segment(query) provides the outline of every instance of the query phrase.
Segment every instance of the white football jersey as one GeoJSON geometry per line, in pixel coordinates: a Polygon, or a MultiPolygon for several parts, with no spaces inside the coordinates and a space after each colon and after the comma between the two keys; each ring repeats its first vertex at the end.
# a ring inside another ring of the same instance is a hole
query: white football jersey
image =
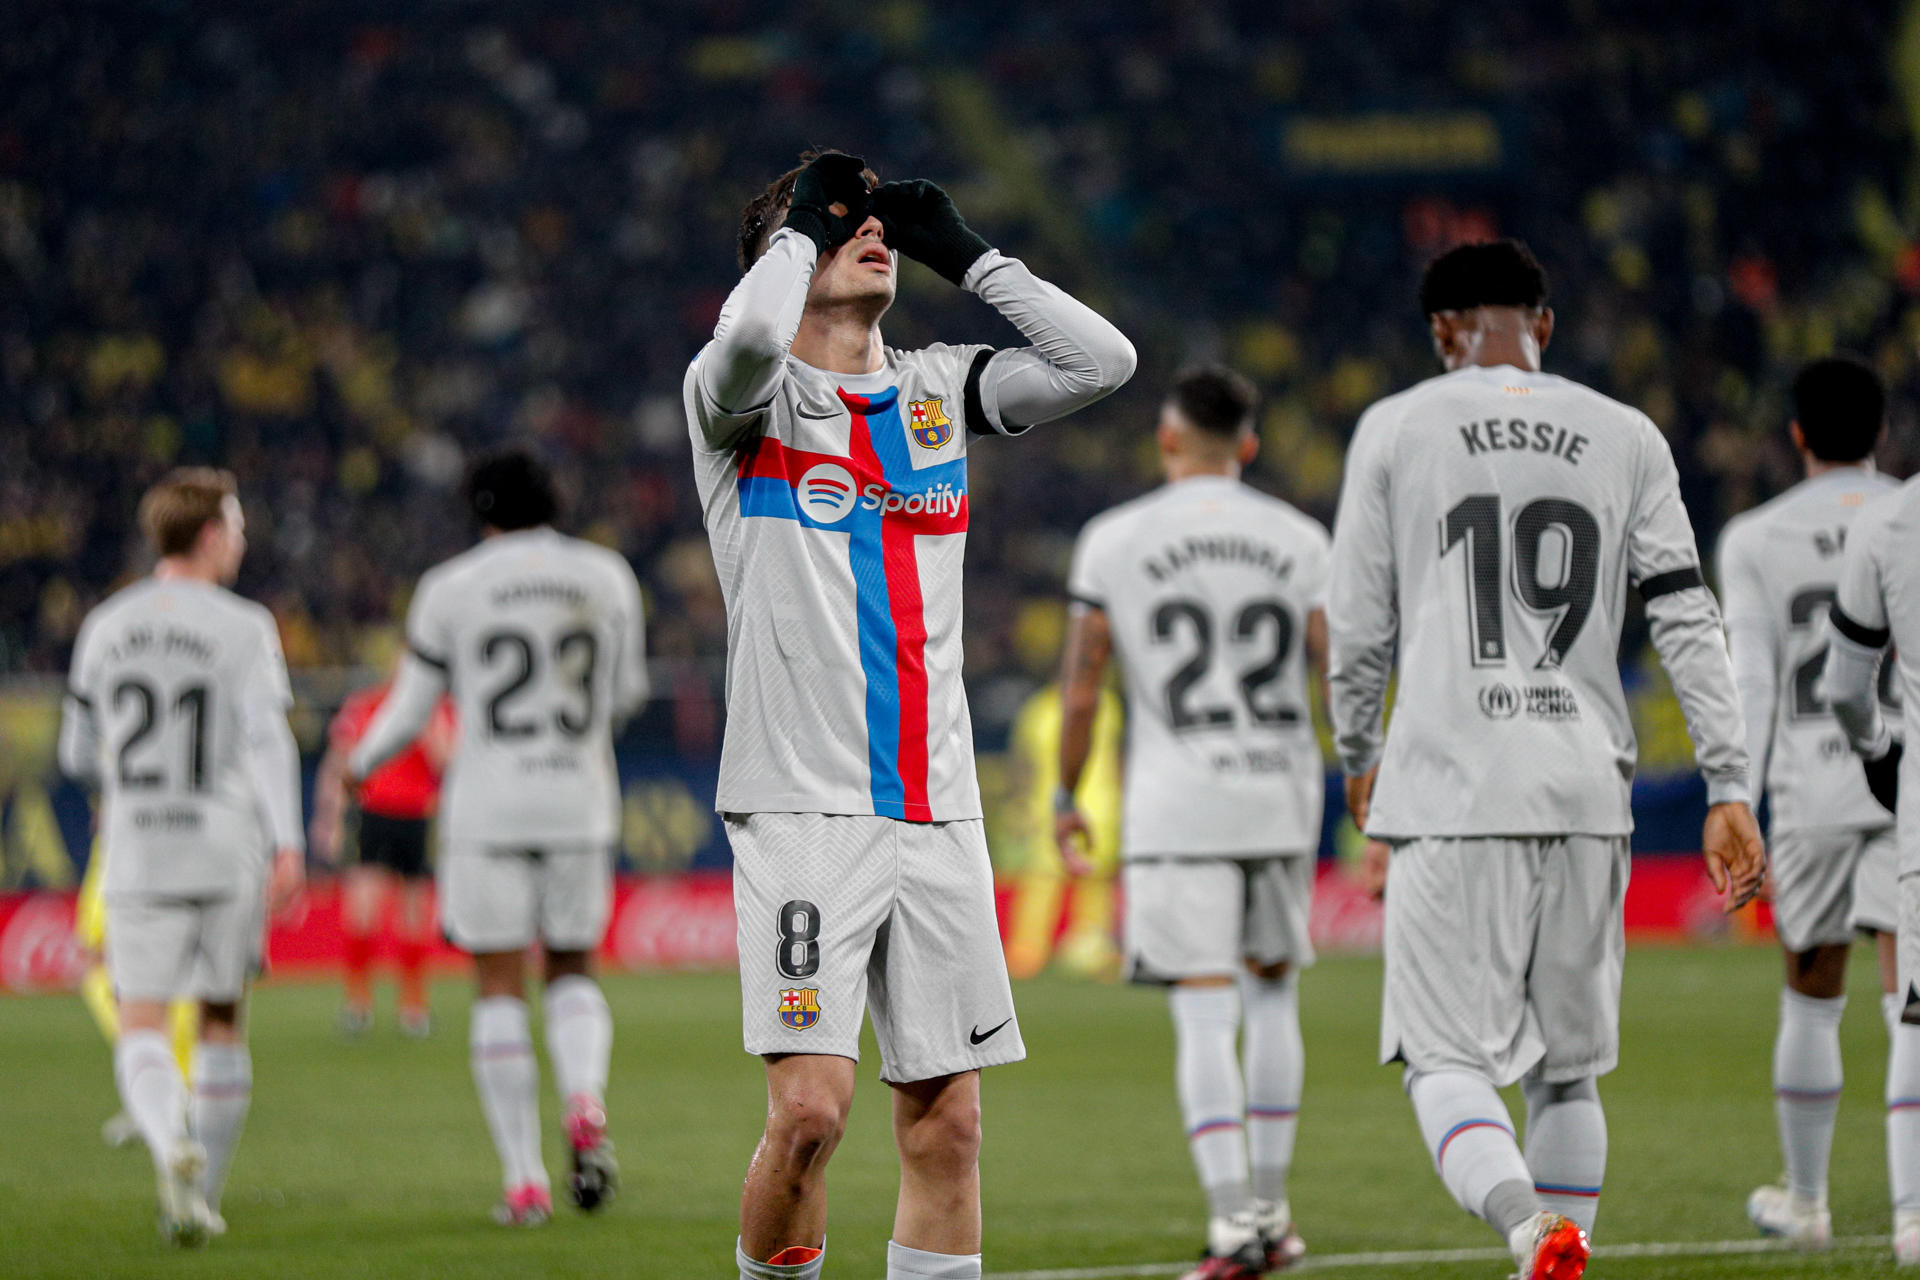
{"type": "MultiPolygon", "coordinates": [[[[1920,706],[1920,476],[1874,501],[1853,524],[1843,562],[1832,625],[1852,643],[1876,650],[1892,643],[1896,699],[1904,709],[1920,706]]],[[[1920,802],[1920,749],[1909,732],[1899,772],[1900,869],[1903,876],[1920,872],[1920,802]]],[[[1864,706],[1871,716],[1871,701],[1864,706]]]]}
{"type": "Polygon", "coordinates": [[[1829,615],[1851,526],[1869,501],[1899,487],[1895,481],[1862,467],[1838,467],[1799,483],[1772,500],[1730,521],[1722,535],[1717,556],[1719,585],[1736,673],[1742,694],[1752,766],[1770,798],[1770,829],[1784,831],[1813,827],[1877,827],[1887,825],[1887,814],[1870,796],[1857,761],[1818,687],[1828,644],[1829,615]]]}
{"type": "MultiPolygon", "coordinates": [[[[631,567],[618,552],[541,527],[496,535],[423,574],[408,612],[407,641],[413,658],[440,672],[455,702],[459,738],[444,776],[439,818],[443,843],[480,846],[612,843],[619,832],[620,787],[613,746],[614,724],[640,707],[647,693],[640,589],[631,567]]],[[[374,720],[352,760],[356,773],[388,745],[385,724],[397,694],[374,720]]]]}
{"type": "Polygon", "coordinates": [[[1308,614],[1323,607],[1332,545],[1324,527],[1286,503],[1226,477],[1199,476],[1172,483],[1094,518],[1078,539],[1067,587],[1073,600],[1105,611],[1128,702],[1123,838],[1126,857],[1300,853],[1318,846],[1324,797],[1324,767],[1311,720],[1304,646],[1308,614]]]}
{"type": "Polygon", "coordinates": [[[1349,453],[1336,526],[1328,611],[1333,719],[1343,766],[1350,775],[1380,767],[1367,832],[1381,837],[1628,834],[1636,742],[1616,659],[1629,583],[1645,597],[1653,642],[1673,679],[1713,802],[1748,799],[1744,731],[1718,611],[1703,582],[1669,447],[1647,416],[1562,377],[1506,367],[1470,367],[1431,379],[1371,407],[1359,422],[1349,453]],[[1381,728],[1385,689],[1397,646],[1400,677],[1390,728],[1381,728]]]}
{"type": "Polygon", "coordinates": [[[771,402],[748,416],[760,423],[737,449],[713,451],[704,443],[733,421],[708,402],[694,364],[684,384],[698,488],[728,614],[728,716],[716,806],[722,812],[810,812],[943,822],[981,817],[968,705],[961,677],[962,570],[968,517],[967,455],[970,432],[1001,432],[987,413],[963,409],[969,377],[994,349],[937,345],[909,352],[886,348],[884,369],[864,375],[830,374],[792,359],[771,402]]]}
{"type": "Polygon", "coordinates": [[[215,585],[194,580],[146,578],[114,594],[86,616],[73,652],[62,756],[71,771],[98,779],[102,794],[100,832],[108,857],[103,890],[106,894],[223,895],[256,887],[273,843],[300,844],[297,775],[269,780],[282,794],[263,796],[250,757],[267,734],[291,743],[286,716],[293,702],[276,625],[268,610],[215,585]]]}

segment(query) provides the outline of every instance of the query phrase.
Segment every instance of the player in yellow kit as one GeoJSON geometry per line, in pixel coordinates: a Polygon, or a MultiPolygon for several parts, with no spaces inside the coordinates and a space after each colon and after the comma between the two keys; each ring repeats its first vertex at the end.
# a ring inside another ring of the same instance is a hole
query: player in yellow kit
{"type": "Polygon", "coordinates": [[[1030,696],[1017,716],[1011,736],[1014,777],[1010,825],[1019,870],[1010,913],[1007,956],[1010,975],[1021,978],[1037,976],[1056,955],[1063,966],[1080,976],[1112,976],[1119,958],[1114,936],[1114,884],[1119,862],[1123,707],[1111,686],[1102,691],[1094,723],[1092,752],[1078,789],[1081,808],[1092,820],[1092,835],[1086,851],[1093,873],[1075,883],[1066,931],[1055,953],[1054,933],[1068,878],[1053,837],[1053,798],[1058,785],[1058,759],[1062,717],[1058,684],[1050,683],[1030,696]]]}

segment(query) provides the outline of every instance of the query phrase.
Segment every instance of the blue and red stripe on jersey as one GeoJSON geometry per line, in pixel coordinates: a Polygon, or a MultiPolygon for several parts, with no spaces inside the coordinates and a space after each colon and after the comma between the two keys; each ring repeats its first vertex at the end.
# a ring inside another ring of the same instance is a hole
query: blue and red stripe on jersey
{"type": "Polygon", "coordinates": [[[855,591],[859,655],[865,682],[871,798],[875,814],[913,821],[932,821],[929,799],[929,692],[925,652],[928,636],[915,538],[965,533],[968,522],[965,458],[915,469],[898,409],[898,388],[891,388],[870,397],[837,390],[851,417],[849,454],[835,455],[795,449],[766,436],[742,448],[738,461],[738,491],[742,517],[793,519],[804,528],[846,532],[855,591]],[[844,469],[853,478],[854,498],[852,509],[829,520],[818,517],[819,505],[801,501],[800,484],[810,470],[828,464],[844,469]],[[877,485],[886,491],[877,505],[869,507],[868,489],[877,485]],[[888,494],[900,497],[899,509],[889,510],[888,494]]]}

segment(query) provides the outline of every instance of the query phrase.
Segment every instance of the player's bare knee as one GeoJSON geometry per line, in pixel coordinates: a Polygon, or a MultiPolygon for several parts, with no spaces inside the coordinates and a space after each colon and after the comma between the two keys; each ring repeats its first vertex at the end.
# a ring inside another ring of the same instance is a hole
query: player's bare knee
{"type": "Polygon", "coordinates": [[[1849,948],[1844,945],[1817,945],[1802,951],[1785,953],[1786,985],[1796,993],[1813,999],[1831,999],[1844,994],[1849,948]]]}
{"type": "Polygon", "coordinates": [[[828,1090],[793,1089],[775,1096],[769,1115],[767,1133],[769,1144],[787,1167],[809,1167],[828,1158],[844,1136],[849,1107],[828,1090]]]}
{"type": "Polygon", "coordinates": [[[903,1162],[927,1172],[959,1175],[976,1166],[982,1142],[982,1117],[977,1093],[966,1096],[943,1097],[939,1103],[911,1122],[898,1126],[896,1135],[903,1162]]]}
{"type": "Polygon", "coordinates": [[[548,984],[568,976],[592,976],[592,956],[589,951],[549,951],[546,958],[545,977],[548,984]]]}
{"type": "Polygon", "coordinates": [[[1290,973],[1290,962],[1285,960],[1264,964],[1248,959],[1246,963],[1247,970],[1254,977],[1268,983],[1278,983],[1284,981],[1290,973]]]}
{"type": "Polygon", "coordinates": [[[241,1006],[239,1002],[225,1002],[203,1001],[200,1007],[200,1039],[205,1043],[224,1044],[238,1043],[243,1037],[241,1006]]]}

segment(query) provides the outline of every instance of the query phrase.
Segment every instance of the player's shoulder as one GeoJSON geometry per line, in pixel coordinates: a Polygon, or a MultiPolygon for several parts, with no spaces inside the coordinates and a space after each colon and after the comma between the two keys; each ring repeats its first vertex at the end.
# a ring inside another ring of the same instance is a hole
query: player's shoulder
{"type": "Polygon", "coordinates": [[[983,353],[990,353],[996,349],[987,344],[956,344],[934,343],[923,347],[904,349],[887,347],[885,353],[889,367],[898,374],[913,372],[931,381],[952,381],[964,379],[970,371],[975,360],[983,353]]]}
{"type": "Polygon", "coordinates": [[[1904,482],[1880,489],[1865,501],[1848,532],[1848,547],[1863,545],[1878,552],[1892,542],[1906,543],[1920,533],[1920,474],[1904,482]]]}
{"type": "Polygon", "coordinates": [[[1289,536],[1318,544],[1331,545],[1331,534],[1322,522],[1285,499],[1243,483],[1239,487],[1240,499],[1262,518],[1270,522],[1289,536]]]}
{"type": "Polygon", "coordinates": [[[1080,536],[1081,541],[1089,545],[1097,545],[1123,539],[1160,514],[1172,499],[1173,486],[1163,484],[1106,509],[1091,517],[1083,527],[1080,536]]]}

